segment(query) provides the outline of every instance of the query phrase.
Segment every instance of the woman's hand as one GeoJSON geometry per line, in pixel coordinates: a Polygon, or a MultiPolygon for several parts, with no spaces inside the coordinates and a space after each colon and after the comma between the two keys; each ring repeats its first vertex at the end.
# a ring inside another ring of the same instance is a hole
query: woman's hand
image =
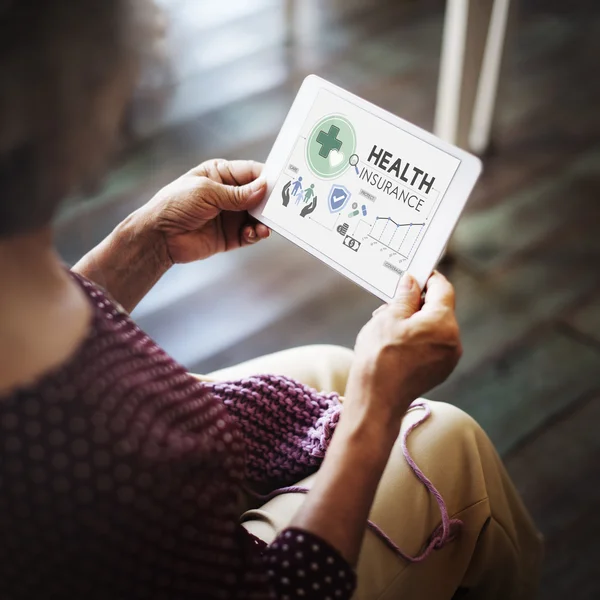
{"type": "Polygon", "coordinates": [[[395,301],[377,310],[359,334],[355,349],[355,361],[351,370],[342,414],[320,470],[304,503],[290,524],[318,535],[330,543],[353,565],[357,562],[369,511],[379,482],[400,429],[401,420],[412,401],[445,379],[453,369],[462,353],[454,311],[454,294],[452,285],[436,271],[427,282],[424,305],[420,308],[421,294],[413,277],[405,276],[395,301]]]}
{"type": "Polygon", "coordinates": [[[357,402],[379,419],[386,419],[398,429],[401,420],[411,402],[445,380],[455,367],[462,353],[458,327],[454,312],[455,297],[452,285],[438,272],[434,272],[426,284],[424,301],[421,308],[421,294],[416,282],[411,276],[405,275],[395,301],[376,310],[372,318],[359,333],[355,348],[355,359],[350,375],[346,396],[350,402],[357,402]]]}
{"type": "Polygon", "coordinates": [[[269,236],[269,229],[249,216],[247,211],[257,206],[263,198],[266,190],[266,181],[260,177],[263,165],[253,161],[230,161],[215,159],[201,164],[158,192],[155,197],[134,215],[144,223],[143,229],[156,234],[160,244],[164,244],[164,256],[172,263],[185,263],[206,258],[214,254],[254,243],[269,236]]]}
{"type": "Polygon", "coordinates": [[[252,161],[227,161],[218,159],[203,163],[158,192],[151,200],[120,223],[111,234],[77,263],[72,269],[102,286],[130,312],[173,263],[184,263],[206,258],[218,252],[229,250],[253,243],[269,236],[269,229],[251,218],[247,211],[257,206],[263,198],[266,190],[266,182],[260,176],[263,164],[252,161]]]}

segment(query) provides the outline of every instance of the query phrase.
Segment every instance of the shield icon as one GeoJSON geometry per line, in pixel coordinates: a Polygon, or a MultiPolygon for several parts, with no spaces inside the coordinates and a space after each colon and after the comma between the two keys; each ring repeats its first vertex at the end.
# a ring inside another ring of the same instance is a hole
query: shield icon
{"type": "Polygon", "coordinates": [[[331,213],[336,213],[341,211],[345,207],[349,200],[351,195],[350,191],[342,185],[334,184],[331,188],[328,198],[328,206],[331,213]]]}

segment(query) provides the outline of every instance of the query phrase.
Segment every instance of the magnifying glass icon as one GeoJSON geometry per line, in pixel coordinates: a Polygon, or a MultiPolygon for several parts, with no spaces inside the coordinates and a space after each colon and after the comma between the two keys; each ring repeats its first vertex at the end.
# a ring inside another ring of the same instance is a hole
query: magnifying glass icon
{"type": "Polygon", "coordinates": [[[361,174],[357,166],[359,162],[359,158],[357,154],[352,154],[349,158],[349,164],[354,167],[357,174],[361,174]]]}

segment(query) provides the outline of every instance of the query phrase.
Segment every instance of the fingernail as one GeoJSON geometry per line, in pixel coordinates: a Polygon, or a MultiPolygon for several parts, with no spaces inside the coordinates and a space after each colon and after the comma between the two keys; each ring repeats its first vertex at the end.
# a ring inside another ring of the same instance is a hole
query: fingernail
{"type": "Polygon", "coordinates": [[[256,236],[256,233],[254,229],[249,229],[248,234],[247,232],[247,237],[249,240],[253,240],[256,236]]]}
{"type": "Polygon", "coordinates": [[[407,290],[407,291],[412,289],[416,283],[414,278],[410,274],[406,272],[402,277],[399,283],[399,290],[402,289],[407,290]]]}

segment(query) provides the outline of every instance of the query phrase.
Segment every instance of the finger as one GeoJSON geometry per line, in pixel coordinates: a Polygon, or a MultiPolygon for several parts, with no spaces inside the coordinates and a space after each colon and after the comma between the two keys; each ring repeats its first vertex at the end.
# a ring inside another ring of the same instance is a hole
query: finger
{"type": "Polygon", "coordinates": [[[249,160],[240,160],[228,161],[224,159],[214,159],[205,162],[192,169],[189,173],[199,176],[206,176],[215,181],[228,185],[245,185],[256,179],[261,175],[264,165],[260,162],[249,160]]]}
{"type": "Polygon", "coordinates": [[[247,214],[243,212],[236,212],[229,211],[221,213],[219,217],[221,222],[222,231],[226,241],[226,249],[229,250],[235,249],[246,243],[244,238],[246,226],[251,225],[247,214]]]}
{"type": "Polygon", "coordinates": [[[266,192],[266,182],[264,178],[260,177],[247,184],[239,186],[233,185],[224,185],[211,180],[206,180],[206,200],[221,210],[230,211],[240,211],[249,210],[256,207],[262,200],[266,192]]]}
{"type": "Polygon", "coordinates": [[[244,227],[242,233],[242,244],[252,244],[263,239],[266,239],[270,234],[270,230],[266,226],[262,224],[257,223],[255,224],[249,224],[244,227]]]}
{"type": "Polygon", "coordinates": [[[245,185],[259,178],[264,168],[264,164],[256,161],[248,160],[236,160],[232,161],[227,161],[220,167],[220,173],[224,183],[230,185],[245,185]]]}
{"type": "Polygon", "coordinates": [[[442,306],[455,310],[455,293],[452,285],[439,271],[434,271],[426,283],[423,309],[425,311],[442,306]]]}
{"type": "Polygon", "coordinates": [[[256,231],[259,238],[264,239],[268,238],[270,236],[271,230],[265,225],[261,223],[257,223],[256,227],[256,231]]]}
{"type": "Polygon", "coordinates": [[[410,274],[405,273],[399,282],[393,302],[388,306],[394,311],[395,315],[401,318],[407,318],[411,316],[419,310],[421,294],[419,287],[415,279],[410,274]]]}
{"type": "Polygon", "coordinates": [[[254,226],[250,225],[243,228],[242,234],[242,244],[252,244],[256,242],[260,239],[258,235],[254,226]]]}

